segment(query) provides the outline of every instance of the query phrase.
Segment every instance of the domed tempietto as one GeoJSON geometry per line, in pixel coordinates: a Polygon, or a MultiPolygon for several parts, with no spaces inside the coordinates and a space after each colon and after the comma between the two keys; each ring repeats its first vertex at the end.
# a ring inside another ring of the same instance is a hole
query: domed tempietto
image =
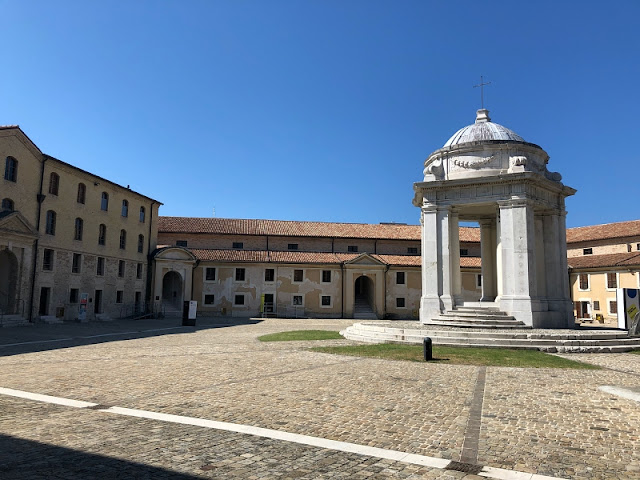
{"type": "Polygon", "coordinates": [[[414,183],[414,205],[421,208],[422,242],[422,293],[419,318],[423,324],[474,324],[490,326],[550,328],[574,328],[573,307],[570,299],[566,244],[565,198],[577,190],[561,184],[561,174],[547,170],[549,156],[540,146],[528,142],[511,130],[490,120],[488,109],[477,110],[475,123],[458,130],[442,147],[431,154],[424,163],[423,181],[414,183]],[[479,222],[481,233],[481,270],[482,296],[480,302],[464,302],[461,283],[459,226],[459,222],[479,222]]]}

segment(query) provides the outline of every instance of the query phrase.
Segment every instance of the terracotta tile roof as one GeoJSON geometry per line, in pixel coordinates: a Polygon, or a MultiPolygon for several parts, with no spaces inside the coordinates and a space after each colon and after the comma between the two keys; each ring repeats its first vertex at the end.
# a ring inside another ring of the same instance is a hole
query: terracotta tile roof
{"type": "Polygon", "coordinates": [[[414,255],[381,255],[373,255],[373,257],[389,265],[394,266],[410,266],[421,267],[421,257],[414,255]]]}
{"type": "Polygon", "coordinates": [[[198,249],[188,249],[200,260],[226,262],[267,262],[267,251],[234,250],[220,250],[198,249]]]}
{"type": "MultiPolygon", "coordinates": [[[[193,217],[174,217],[160,216],[158,220],[158,232],[163,233],[195,233],[241,235],[262,235],[308,237],[360,238],[373,239],[379,239],[420,240],[420,225],[390,224],[371,224],[293,221],[252,219],[197,218],[193,217]]],[[[460,241],[480,241],[480,233],[478,228],[460,227],[460,241]]]]}
{"type": "MultiPolygon", "coordinates": [[[[326,252],[309,252],[287,251],[269,251],[269,261],[273,263],[312,263],[335,264],[340,264],[343,260],[340,259],[337,254],[326,252]]],[[[353,258],[358,255],[352,255],[353,258]]]]}
{"type": "Polygon", "coordinates": [[[460,258],[461,267],[471,268],[475,267],[480,268],[481,266],[481,258],[479,257],[467,257],[465,256],[460,258]]]}
{"type": "Polygon", "coordinates": [[[573,269],[599,268],[604,267],[636,266],[640,265],[640,252],[634,252],[628,253],[623,253],[596,255],[588,255],[577,257],[572,257],[568,259],[569,267],[573,269]]]}
{"type": "Polygon", "coordinates": [[[576,227],[567,229],[567,243],[585,242],[604,239],[631,237],[640,237],[640,219],[634,221],[630,221],[613,223],[581,227],[576,227]]]}

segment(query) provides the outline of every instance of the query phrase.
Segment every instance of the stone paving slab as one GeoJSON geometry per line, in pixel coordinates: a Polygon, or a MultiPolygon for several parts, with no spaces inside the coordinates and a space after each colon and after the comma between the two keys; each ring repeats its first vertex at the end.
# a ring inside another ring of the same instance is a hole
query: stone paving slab
{"type": "MultiPolygon", "coordinates": [[[[321,328],[339,331],[354,322],[349,320],[289,320],[271,319],[258,323],[216,328],[205,326],[117,341],[117,337],[100,343],[30,352],[22,350],[0,358],[0,386],[104,404],[233,422],[418,454],[460,460],[477,375],[478,367],[389,361],[328,355],[305,350],[309,345],[345,343],[349,341],[259,343],[257,336],[278,331],[321,328]]],[[[605,384],[635,389],[640,384],[638,354],[573,355],[568,358],[610,363],[607,370],[574,370],[487,368],[478,449],[479,464],[570,478],[640,478],[640,410],[634,401],[618,398],[597,388],[605,384]]],[[[44,415],[39,418],[49,435],[46,443],[83,451],[82,442],[95,436],[94,419],[103,429],[102,420],[90,416],[74,427],[73,412],[66,417],[44,415]],[[74,432],[61,435],[65,428],[74,432]]],[[[179,458],[178,466],[166,464],[162,452],[174,448],[165,436],[151,442],[159,448],[146,452],[144,438],[154,438],[145,432],[128,459],[178,472],[185,459],[179,458]]],[[[34,441],[28,404],[21,404],[25,410],[8,423],[0,417],[0,433],[15,439],[34,441]]],[[[109,434],[113,444],[128,449],[127,427],[109,434]]],[[[115,448],[100,445],[87,449],[90,454],[112,456],[115,448]]],[[[335,473],[311,472],[307,478],[328,478],[335,473]]],[[[127,425],[135,438],[140,427],[119,419],[127,425]]],[[[348,468],[342,478],[361,478],[348,468]]],[[[261,445],[250,444],[248,452],[260,451],[261,445]]],[[[431,471],[410,474],[438,477],[431,471]]],[[[436,475],[455,475],[462,473],[439,471],[436,475]]],[[[6,342],[0,336],[0,356],[6,342]]],[[[154,325],[167,328],[168,320],[154,325]]],[[[246,478],[236,472],[227,477],[246,478]]],[[[205,475],[190,466],[187,471],[205,475]]],[[[82,334],[92,333],[82,325],[82,334]]]]}

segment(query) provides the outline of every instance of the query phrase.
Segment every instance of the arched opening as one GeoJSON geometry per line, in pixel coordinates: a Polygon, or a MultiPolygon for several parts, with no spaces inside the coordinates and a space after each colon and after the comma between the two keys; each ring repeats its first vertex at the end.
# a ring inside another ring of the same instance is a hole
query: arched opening
{"type": "Polygon", "coordinates": [[[168,304],[176,308],[180,309],[182,304],[183,288],[183,283],[181,275],[173,270],[164,275],[163,280],[162,298],[163,302],[168,304]]]}
{"type": "Polygon", "coordinates": [[[375,290],[373,281],[364,275],[357,278],[354,285],[354,318],[377,318],[375,311],[375,290]]]}
{"type": "Polygon", "coordinates": [[[18,261],[14,253],[5,249],[0,252],[0,311],[4,314],[16,314],[16,296],[18,269],[18,261]]]}

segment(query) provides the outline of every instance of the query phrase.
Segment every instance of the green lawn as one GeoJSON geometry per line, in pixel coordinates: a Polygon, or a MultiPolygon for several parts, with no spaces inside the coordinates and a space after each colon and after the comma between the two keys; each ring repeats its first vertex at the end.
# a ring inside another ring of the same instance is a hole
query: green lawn
{"type": "MultiPolygon", "coordinates": [[[[490,366],[541,368],[565,368],[588,369],[600,369],[596,366],[567,359],[534,350],[520,350],[496,348],[462,348],[433,346],[433,363],[458,364],[490,366]]],[[[419,362],[423,362],[423,345],[387,344],[371,344],[366,345],[323,347],[310,348],[314,351],[335,354],[419,362]]]]}
{"type": "Polygon", "coordinates": [[[293,331],[283,332],[265,335],[258,337],[258,340],[263,342],[280,341],[292,341],[317,340],[344,339],[337,331],[315,330],[300,330],[298,331],[293,331]]]}
{"type": "Polygon", "coordinates": [[[640,354],[640,350],[634,350],[628,353],[636,354],[640,354]]]}

